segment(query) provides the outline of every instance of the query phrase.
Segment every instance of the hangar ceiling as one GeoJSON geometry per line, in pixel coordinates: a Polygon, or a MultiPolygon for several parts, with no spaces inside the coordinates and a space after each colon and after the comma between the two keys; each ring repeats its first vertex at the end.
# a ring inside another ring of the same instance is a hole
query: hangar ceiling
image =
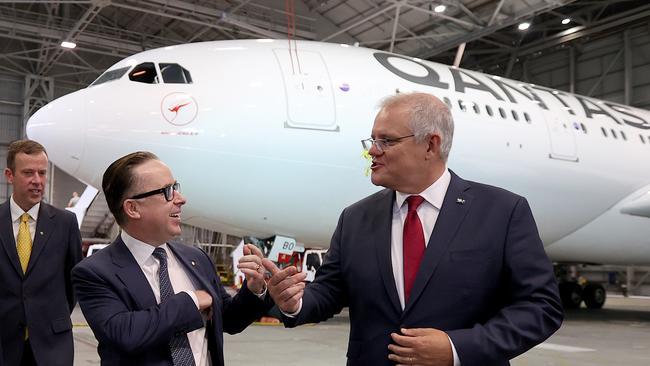
{"type": "Polygon", "coordinates": [[[12,1],[0,0],[0,72],[21,76],[50,77],[57,85],[71,91],[87,86],[105,69],[122,58],[143,50],[181,43],[230,39],[259,38],[292,38],[354,44],[452,64],[459,45],[466,44],[461,67],[509,76],[514,64],[527,57],[534,57],[547,50],[609,34],[635,24],[647,24],[650,19],[650,4],[645,0],[436,0],[432,1],[412,0],[242,0],[216,1],[194,0],[166,0],[12,1]],[[521,21],[529,21],[533,25],[525,33],[516,28],[521,21]],[[61,48],[61,41],[75,42],[78,46],[73,50],[61,48]],[[561,24],[563,18],[572,19],[568,24],[561,24]],[[439,5],[444,5],[446,10],[439,12],[439,5]]]}

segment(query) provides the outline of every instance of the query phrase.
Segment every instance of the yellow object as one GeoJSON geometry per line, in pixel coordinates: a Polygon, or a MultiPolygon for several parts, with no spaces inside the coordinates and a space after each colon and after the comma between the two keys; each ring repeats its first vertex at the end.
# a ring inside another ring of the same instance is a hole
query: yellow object
{"type": "Polygon", "coordinates": [[[29,213],[24,213],[21,217],[21,221],[19,227],[17,238],[17,250],[22,269],[24,273],[26,273],[28,265],[32,250],[32,240],[30,235],[28,222],[29,220],[29,213]]]}
{"type": "MultiPolygon", "coordinates": [[[[29,214],[25,212],[21,216],[21,221],[19,225],[17,240],[17,250],[23,273],[26,273],[28,265],[32,250],[32,241],[31,236],[29,230],[29,214]]],[[[29,339],[28,338],[28,330],[29,329],[25,328],[25,340],[29,339]]]]}
{"type": "Polygon", "coordinates": [[[364,149],[362,152],[361,156],[367,160],[368,164],[364,170],[364,174],[365,176],[369,176],[371,171],[371,168],[370,168],[372,161],[372,157],[369,153],[369,151],[364,149]]]}

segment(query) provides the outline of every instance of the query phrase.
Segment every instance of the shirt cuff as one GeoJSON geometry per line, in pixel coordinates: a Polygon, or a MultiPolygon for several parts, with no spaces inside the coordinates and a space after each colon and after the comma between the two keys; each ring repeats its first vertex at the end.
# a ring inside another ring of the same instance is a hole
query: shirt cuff
{"type": "Polygon", "coordinates": [[[290,318],[295,318],[300,312],[302,308],[302,297],[299,301],[299,305],[298,310],[292,313],[287,313],[281,310],[282,314],[290,318]]]}
{"type": "Polygon", "coordinates": [[[453,356],[454,361],[453,364],[455,366],[461,366],[461,363],[454,345],[453,342],[449,336],[448,337],[449,341],[451,345],[453,356]]]}
{"type": "Polygon", "coordinates": [[[259,294],[256,293],[252,291],[251,292],[260,299],[263,300],[265,299],[267,292],[267,287],[265,284],[263,291],[259,294]]]}
{"type": "Polygon", "coordinates": [[[199,304],[198,299],[196,295],[193,291],[180,291],[186,293],[191,297],[197,308],[197,311],[199,308],[199,304]]]}

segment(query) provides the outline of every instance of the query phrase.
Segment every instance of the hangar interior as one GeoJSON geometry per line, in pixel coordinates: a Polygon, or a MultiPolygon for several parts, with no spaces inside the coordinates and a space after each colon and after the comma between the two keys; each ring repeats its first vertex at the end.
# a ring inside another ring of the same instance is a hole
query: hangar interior
{"type": "MultiPolygon", "coordinates": [[[[0,5],[0,164],[4,169],[7,144],[13,140],[24,137],[25,122],[32,113],[53,99],[87,86],[115,62],[140,51],[177,44],[204,41],[259,38],[316,40],[368,47],[447,64],[646,109],[650,108],[650,5],[647,0],[436,0],[432,1],[416,0],[240,0],[218,1],[196,0],[161,0],[11,1],[1,0],[0,5]],[[63,41],[75,44],[74,49],[62,47],[63,41]]],[[[607,284],[610,291],[626,291],[631,294],[650,294],[650,267],[586,267],[580,269],[584,275],[607,284]]],[[[108,242],[116,232],[114,222],[100,193],[82,226],[82,235],[89,242],[108,242]]],[[[73,191],[82,192],[86,185],[53,166],[49,178],[47,198],[54,206],[65,207],[73,191]]],[[[225,249],[238,243],[239,237],[186,226],[183,234],[186,240],[211,246],[218,260],[228,261],[225,249]]],[[[0,202],[8,199],[11,189],[4,178],[0,183],[0,202]]]]}

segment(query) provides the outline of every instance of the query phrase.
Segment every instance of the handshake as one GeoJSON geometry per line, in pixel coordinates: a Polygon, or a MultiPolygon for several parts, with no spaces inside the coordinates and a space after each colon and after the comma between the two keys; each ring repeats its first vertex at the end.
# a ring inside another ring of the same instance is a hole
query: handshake
{"type": "Polygon", "coordinates": [[[262,295],[267,288],[270,295],[280,310],[286,314],[291,315],[298,313],[301,307],[301,301],[304,291],[306,274],[298,271],[295,266],[290,266],[281,270],[271,261],[265,258],[260,249],[254,245],[247,243],[244,247],[244,256],[239,259],[238,268],[244,273],[247,283],[247,287],[255,294],[262,295]]]}

